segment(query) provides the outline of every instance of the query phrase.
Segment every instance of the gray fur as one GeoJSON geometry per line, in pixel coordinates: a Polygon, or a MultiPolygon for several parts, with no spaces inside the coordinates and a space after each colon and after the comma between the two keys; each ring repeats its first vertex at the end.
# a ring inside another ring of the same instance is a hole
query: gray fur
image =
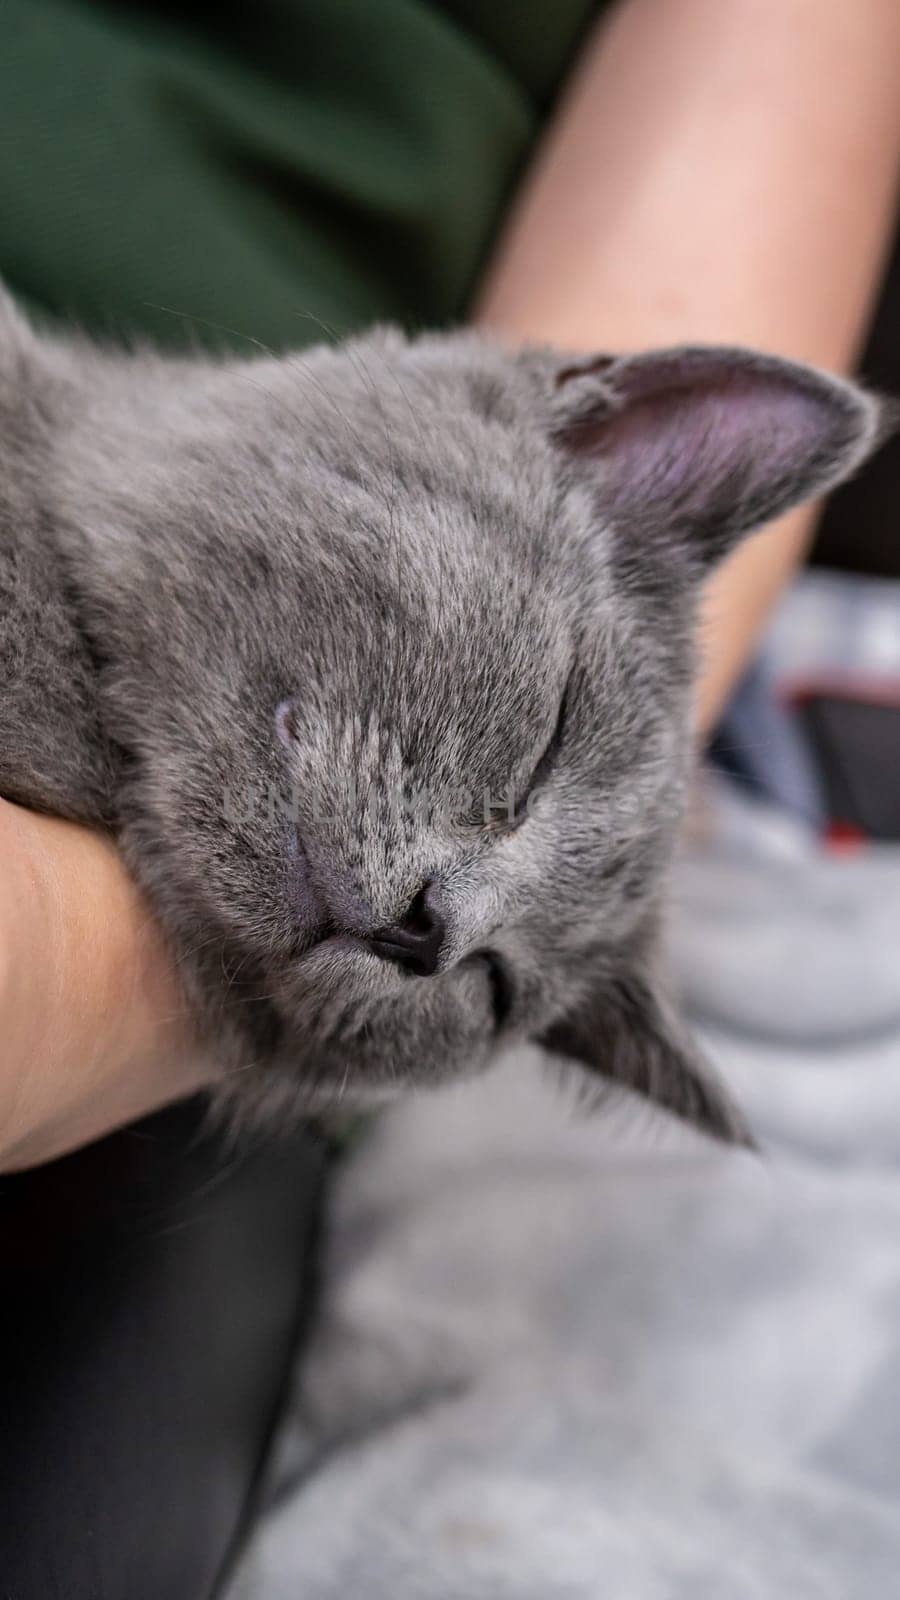
{"type": "Polygon", "coordinates": [[[850,384],[742,351],[697,351],[563,364],[546,350],[511,354],[469,333],[406,340],[392,330],[286,359],[173,359],[37,337],[5,299],[0,323],[0,793],[26,804],[113,827],[178,956],[190,998],[222,1064],[222,1093],[243,1114],[303,1113],[342,1096],[361,1101],[480,1069],[508,1037],[531,1036],[730,1138],[740,1127],[660,993],[655,951],[660,901],[689,773],[693,614],[702,572],[740,533],[853,471],[876,439],[877,406],[850,384]],[[437,976],[412,977],[364,950],[365,934],[399,920],[427,882],[449,930],[437,976]],[[521,795],[555,731],[564,694],[565,716],[533,806],[518,824],[453,808],[415,817],[392,804],[399,792],[521,795]],[[263,791],[291,796],[291,807],[268,809],[263,791]]]}

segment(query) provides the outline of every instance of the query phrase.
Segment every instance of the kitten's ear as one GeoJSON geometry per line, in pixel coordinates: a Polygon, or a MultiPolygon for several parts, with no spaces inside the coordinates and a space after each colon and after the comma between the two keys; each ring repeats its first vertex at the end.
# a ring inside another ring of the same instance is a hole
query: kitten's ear
{"type": "Polygon", "coordinates": [[[579,1011],[552,1025],[538,1042],[551,1053],[576,1062],[601,1078],[625,1085],[705,1133],[725,1143],[754,1147],[746,1124],[683,1027],[670,1001],[649,977],[631,974],[602,981],[579,1011]]]}
{"type": "Polygon", "coordinates": [[[821,494],[852,473],[878,442],[882,431],[880,404],[854,385],[802,365],[740,349],[721,347],[685,347],[627,357],[602,356],[555,367],[551,430],[556,445],[578,466],[594,472],[602,504],[619,525],[637,527],[645,537],[664,536],[687,549],[703,567],[722,556],[738,538],[797,504],[821,494]]]}

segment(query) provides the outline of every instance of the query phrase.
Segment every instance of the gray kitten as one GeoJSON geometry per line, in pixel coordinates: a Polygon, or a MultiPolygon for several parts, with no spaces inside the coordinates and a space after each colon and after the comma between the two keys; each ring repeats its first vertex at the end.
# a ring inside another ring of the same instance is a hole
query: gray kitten
{"type": "Polygon", "coordinates": [[[744,533],[852,473],[876,441],[879,408],[856,387],[799,366],[738,350],[712,348],[566,361],[544,349],[511,354],[467,332],[412,340],[384,331],[292,359],[171,359],[37,336],[5,297],[0,308],[0,794],[28,805],[113,828],[177,955],[201,1029],[219,1055],[225,1092],[244,1113],[306,1111],[345,1095],[359,1101],[480,1069],[504,1041],[528,1035],[727,1139],[743,1132],[667,1001],[656,970],[660,901],[690,771],[694,611],[703,575],[744,533]]]}

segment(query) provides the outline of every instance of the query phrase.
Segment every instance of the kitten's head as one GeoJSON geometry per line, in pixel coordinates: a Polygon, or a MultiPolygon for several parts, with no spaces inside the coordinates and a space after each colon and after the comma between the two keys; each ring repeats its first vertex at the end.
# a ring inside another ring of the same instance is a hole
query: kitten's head
{"type": "Polygon", "coordinates": [[[70,427],[66,468],[101,606],[86,615],[102,660],[106,716],[128,762],[121,818],[124,845],[231,1043],[239,1094],[306,1106],[331,1093],[365,1097],[478,1069],[506,1038],[531,1036],[726,1136],[739,1129],[659,987],[656,953],[660,899],[690,770],[694,613],[704,575],[742,535],[849,474],[873,445],[878,408],[854,386],[776,359],[716,347],[570,361],[539,350],[512,355],[470,334],[412,340],[379,333],[345,347],[287,359],[220,365],[120,360],[70,427]]]}

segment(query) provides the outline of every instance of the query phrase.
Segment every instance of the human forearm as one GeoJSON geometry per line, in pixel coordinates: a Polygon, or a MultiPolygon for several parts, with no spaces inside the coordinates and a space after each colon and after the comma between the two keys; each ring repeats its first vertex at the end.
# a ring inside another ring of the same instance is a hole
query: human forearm
{"type": "MultiPolygon", "coordinates": [[[[853,359],[872,301],[891,228],[900,152],[900,6],[890,0],[739,0],[626,0],[593,38],[512,214],[476,307],[476,318],[506,337],[545,340],[570,348],[626,349],[691,340],[748,343],[839,369],[853,359]]],[[[768,530],[738,552],[710,585],[707,612],[707,668],[700,690],[700,721],[708,727],[744,658],[760,621],[809,541],[813,514],[806,509],[768,530]]]]}
{"type": "Polygon", "coordinates": [[[0,803],[0,1170],[40,1162],[99,1135],[199,1086],[209,1076],[193,1045],[177,984],[158,933],[110,842],[91,831],[0,803]]]}

